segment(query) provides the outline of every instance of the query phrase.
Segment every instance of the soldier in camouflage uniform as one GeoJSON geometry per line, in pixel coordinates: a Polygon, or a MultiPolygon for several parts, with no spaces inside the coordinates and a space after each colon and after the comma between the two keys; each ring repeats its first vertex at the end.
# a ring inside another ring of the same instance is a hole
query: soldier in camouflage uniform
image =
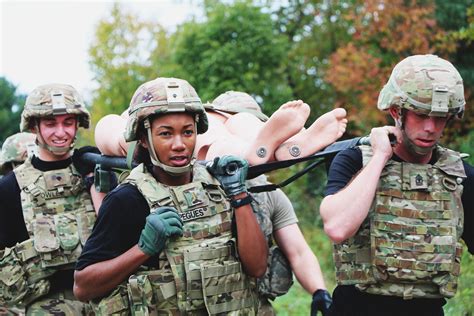
{"type": "Polygon", "coordinates": [[[0,180],[0,280],[0,306],[5,307],[13,313],[42,314],[61,314],[66,315],[91,313],[89,306],[75,299],[72,292],[73,278],[73,267],[91,231],[96,217],[91,195],[95,194],[95,202],[100,202],[101,195],[91,188],[93,165],[80,164],[78,160],[83,152],[94,151],[88,147],[73,151],[75,137],[79,127],[88,128],[90,121],[90,116],[81,97],[72,86],[61,84],[48,84],[36,88],[29,94],[22,113],[20,130],[32,132],[36,136],[37,152],[20,166],[0,180]]]}
{"type": "Polygon", "coordinates": [[[434,55],[414,55],[403,60],[395,66],[389,79],[379,95],[378,108],[389,112],[396,126],[386,126],[372,129],[370,136],[371,145],[343,151],[336,156],[330,167],[325,197],[321,204],[320,210],[326,232],[335,243],[334,258],[338,285],[333,294],[332,315],[443,315],[443,307],[447,299],[455,295],[460,267],[462,247],[460,239],[464,240],[470,253],[474,252],[473,208],[474,204],[474,168],[462,160],[461,154],[440,146],[438,142],[448,121],[462,117],[465,103],[462,79],[459,73],[451,63],[434,55]],[[391,145],[389,135],[395,135],[396,143],[391,145]]]}
{"type": "Polygon", "coordinates": [[[5,174],[13,170],[17,166],[23,163],[27,158],[32,156],[36,152],[36,148],[35,141],[36,137],[35,134],[30,133],[26,132],[21,132],[10,136],[6,139],[2,146],[0,154],[0,173],[5,174]]]}
{"type": "Polygon", "coordinates": [[[244,185],[248,164],[240,158],[227,156],[215,160],[206,167],[194,162],[193,152],[196,142],[196,134],[205,132],[208,126],[206,114],[200,100],[193,87],[184,80],[173,78],[158,78],[139,86],[131,101],[125,136],[127,141],[138,141],[136,161],[141,163],[104,201],[95,227],[76,266],[74,293],[81,300],[94,300],[97,314],[123,314],[144,315],[149,313],[172,315],[256,315],[257,302],[255,277],[260,277],[265,272],[268,250],[263,235],[250,205],[251,199],[244,185]]]}
{"type": "MultiPolygon", "coordinates": [[[[313,295],[313,301],[311,307],[311,315],[316,315],[318,309],[324,315],[331,302],[331,297],[327,291],[319,263],[316,257],[307,243],[299,227],[297,218],[291,202],[281,189],[272,191],[252,194],[253,199],[252,206],[256,212],[257,218],[266,238],[270,248],[267,270],[264,277],[259,279],[259,296],[260,302],[259,315],[274,315],[275,313],[270,302],[279,296],[286,294],[293,283],[293,271],[299,282],[307,292],[313,295]]],[[[218,96],[212,103],[204,104],[208,116],[215,115],[216,111],[227,113],[250,113],[264,122],[268,119],[254,98],[247,93],[236,91],[228,91],[218,96]]],[[[247,187],[269,184],[264,174],[256,178],[247,181],[247,187]]],[[[198,143],[201,136],[198,134],[198,143]]],[[[216,153],[222,155],[226,153],[216,153]]]]}

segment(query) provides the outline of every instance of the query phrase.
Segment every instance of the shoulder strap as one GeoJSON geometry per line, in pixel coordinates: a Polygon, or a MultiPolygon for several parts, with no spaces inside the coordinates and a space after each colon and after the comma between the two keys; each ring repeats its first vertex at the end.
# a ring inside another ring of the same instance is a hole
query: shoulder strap
{"type": "Polygon", "coordinates": [[[449,175],[457,177],[466,178],[466,175],[462,161],[462,157],[460,153],[440,146],[436,146],[436,151],[438,155],[438,161],[433,165],[443,171],[449,175]]]}
{"type": "Polygon", "coordinates": [[[14,173],[18,183],[20,190],[22,190],[32,184],[36,182],[38,178],[42,175],[41,171],[33,167],[31,163],[31,158],[28,158],[23,164],[14,169],[14,173]]]}

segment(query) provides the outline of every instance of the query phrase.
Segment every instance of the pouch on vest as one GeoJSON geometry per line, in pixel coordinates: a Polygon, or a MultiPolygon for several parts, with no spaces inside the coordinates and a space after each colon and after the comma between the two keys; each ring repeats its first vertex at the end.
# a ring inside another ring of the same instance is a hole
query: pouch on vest
{"type": "Polygon", "coordinates": [[[233,315],[255,315],[258,308],[258,302],[254,290],[255,284],[252,279],[246,276],[242,269],[241,263],[237,261],[226,261],[222,263],[201,263],[201,275],[204,299],[207,311],[211,315],[215,315],[223,313],[230,313],[233,315]]]}
{"type": "Polygon", "coordinates": [[[27,295],[28,289],[28,284],[26,274],[20,261],[13,249],[9,248],[0,251],[0,303],[5,306],[10,303],[19,302],[27,295]]]}
{"type": "Polygon", "coordinates": [[[267,261],[267,269],[265,274],[262,278],[258,279],[258,290],[261,295],[269,299],[273,300],[277,297],[287,293],[293,284],[293,275],[289,261],[280,249],[275,245],[269,249],[269,255],[267,261]]]}
{"type": "Polygon", "coordinates": [[[201,272],[201,265],[204,263],[209,264],[211,263],[222,262],[230,259],[232,251],[230,244],[208,245],[204,243],[192,249],[187,249],[183,252],[185,275],[185,285],[177,288],[185,288],[185,292],[181,295],[186,295],[185,300],[179,299],[179,303],[188,312],[205,309],[205,305],[203,293],[203,288],[201,272]]]}
{"type": "Polygon", "coordinates": [[[104,315],[105,316],[111,315],[126,316],[130,315],[129,303],[128,298],[127,289],[126,285],[122,284],[115,289],[107,296],[98,301],[92,301],[91,305],[96,315],[100,316],[104,315]]]}
{"type": "Polygon", "coordinates": [[[127,285],[128,294],[132,315],[143,315],[168,313],[173,310],[178,312],[178,307],[176,299],[176,287],[173,274],[169,271],[161,270],[155,270],[151,271],[141,271],[129,278],[127,285]]]}
{"type": "Polygon", "coordinates": [[[34,245],[36,250],[40,255],[42,259],[42,264],[44,268],[62,265],[75,262],[79,256],[81,251],[81,247],[77,247],[79,243],[79,236],[75,214],[67,213],[63,213],[52,216],[47,215],[37,218],[34,227],[34,245]]]}
{"type": "Polygon", "coordinates": [[[92,208],[92,211],[82,212],[76,213],[76,218],[78,229],[78,233],[80,241],[82,246],[84,246],[87,240],[90,236],[96,219],[96,215],[94,210],[92,208]]]}

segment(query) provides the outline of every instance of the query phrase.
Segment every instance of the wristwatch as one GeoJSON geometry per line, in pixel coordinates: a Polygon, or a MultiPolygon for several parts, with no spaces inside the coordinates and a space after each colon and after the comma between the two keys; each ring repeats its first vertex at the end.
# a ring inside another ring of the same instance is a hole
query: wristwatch
{"type": "Polygon", "coordinates": [[[253,200],[252,196],[248,194],[244,197],[239,199],[233,200],[231,200],[231,206],[235,209],[245,205],[250,204],[253,200]]]}

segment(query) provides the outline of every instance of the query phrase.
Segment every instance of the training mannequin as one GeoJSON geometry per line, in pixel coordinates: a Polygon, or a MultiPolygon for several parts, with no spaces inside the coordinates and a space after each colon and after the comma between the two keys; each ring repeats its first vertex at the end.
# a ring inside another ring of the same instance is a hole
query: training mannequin
{"type": "MultiPolygon", "coordinates": [[[[237,155],[247,159],[250,165],[259,165],[269,161],[293,159],[310,155],[322,149],[337,140],[344,133],[347,124],[346,111],[342,108],[337,108],[320,116],[308,129],[304,129],[304,124],[309,116],[310,106],[300,100],[290,101],[284,104],[268,118],[261,112],[259,105],[251,96],[243,92],[229,91],[216,98],[211,104],[205,105],[209,121],[209,130],[198,137],[196,148],[197,159],[208,160],[223,154],[237,155]]],[[[122,132],[115,131],[124,131],[128,112],[124,111],[121,115],[110,114],[102,118],[97,124],[95,131],[95,138],[96,144],[103,154],[114,156],[126,156],[129,144],[125,142],[122,132]]]]}

